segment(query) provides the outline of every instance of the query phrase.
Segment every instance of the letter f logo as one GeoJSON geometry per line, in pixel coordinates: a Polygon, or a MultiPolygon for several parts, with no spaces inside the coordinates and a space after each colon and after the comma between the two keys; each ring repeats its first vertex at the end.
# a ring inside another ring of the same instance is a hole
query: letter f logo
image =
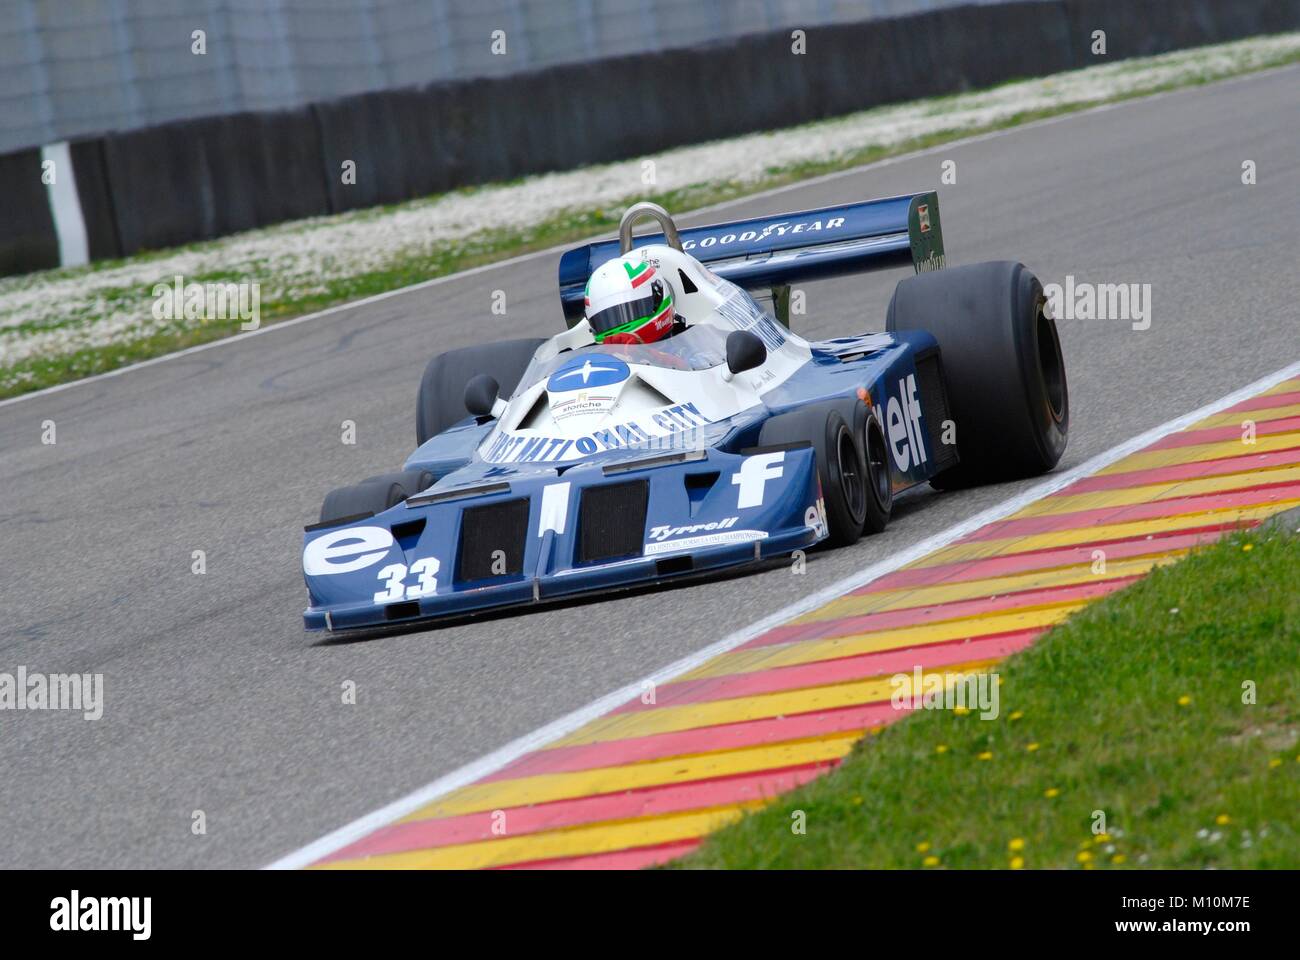
{"type": "Polygon", "coordinates": [[[754,455],[745,459],[737,472],[733,474],[731,482],[739,487],[738,498],[738,508],[745,508],[761,506],[764,498],[766,480],[782,477],[785,451],[771,453],[754,455]]]}

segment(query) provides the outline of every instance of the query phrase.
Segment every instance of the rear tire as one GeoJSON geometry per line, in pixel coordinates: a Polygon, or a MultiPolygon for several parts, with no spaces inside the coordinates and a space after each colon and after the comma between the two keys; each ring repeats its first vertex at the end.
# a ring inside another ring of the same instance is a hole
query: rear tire
{"type": "Polygon", "coordinates": [[[428,471],[417,469],[371,477],[359,484],[336,489],[327,494],[321,508],[320,519],[323,524],[349,518],[379,514],[402,502],[431,485],[433,478],[428,471]]]}
{"type": "Polygon", "coordinates": [[[812,442],[829,526],[828,544],[832,546],[851,545],[861,538],[871,497],[865,483],[866,467],[860,447],[843,415],[833,406],[821,404],[774,416],[760,429],[759,446],[812,442]]]}
{"type": "Polygon", "coordinates": [[[927,331],[939,342],[950,413],[954,422],[960,462],[930,481],[939,490],[1033,476],[1051,470],[1061,458],[1068,440],[1069,408],[1067,380],[1055,323],[1045,312],[1045,297],[1039,280],[1021,263],[998,261],[955,267],[906,278],[898,284],[887,312],[886,329],[891,332],[927,331]]]}
{"type": "Polygon", "coordinates": [[[417,398],[417,440],[420,444],[470,415],[464,404],[465,387],[470,380],[479,374],[487,374],[497,381],[503,400],[512,394],[539,345],[546,341],[541,338],[528,338],[481,344],[450,351],[436,356],[429,362],[422,377],[417,398]]]}

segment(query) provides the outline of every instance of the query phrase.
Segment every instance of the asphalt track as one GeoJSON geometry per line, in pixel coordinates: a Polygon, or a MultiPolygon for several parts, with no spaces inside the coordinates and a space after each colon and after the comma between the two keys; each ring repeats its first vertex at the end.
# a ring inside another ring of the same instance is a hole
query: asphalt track
{"type": "MultiPolygon", "coordinates": [[[[1027,485],[912,497],[898,506],[891,530],[847,550],[813,555],[805,578],[778,567],[758,574],[547,609],[362,642],[325,642],[301,630],[300,532],[329,488],[399,464],[414,443],[413,391],[429,354],[476,341],[552,332],[560,326],[553,254],[487,271],[0,408],[0,670],[104,673],[106,707],[97,723],[63,712],[0,712],[0,866],[258,866],[414,789],[896,549],[972,515],[1027,485]],[[508,317],[491,314],[492,291],[506,291],[508,317]],[[357,422],[357,444],[339,443],[344,419],[357,422]],[[191,573],[193,550],[206,551],[207,574],[191,573]],[[45,420],[57,423],[57,444],[40,443],[45,420]],[[357,704],[341,703],[346,681],[357,684],[357,704]],[[206,835],[190,830],[195,810],[206,815],[206,835]]],[[[939,187],[950,261],[1021,258],[1044,279],[1151,283],[1154,322],[1143,332],[1122,321],[1061,322],[1074,422],[1065,468],[1283,366],[1300,356],[1300,322],[1294,292],[1300,235],[1300,69],[1294,68],[1133,103],[939,150],[738,204],[708,220],[781,212],[937,186],[942,159],[956,160],[958,183],[939,187]],[[1257,163],[1258,184],[1241,185],[1242,161],[1257,163]]],[[[801,333],[820,337],[878,328],[898,271],[810,287],[801,333]]]]}

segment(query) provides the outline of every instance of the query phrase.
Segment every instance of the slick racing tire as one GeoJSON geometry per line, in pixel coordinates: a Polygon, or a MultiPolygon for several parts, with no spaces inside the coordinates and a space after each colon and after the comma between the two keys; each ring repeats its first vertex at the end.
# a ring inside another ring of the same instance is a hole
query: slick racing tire
{"type": "Polygon", "coordinates": [[[325,497],[320,514],[320,521],[324,523],[382,513],[431,485],[433,478],[428,471],[418,469],[380,475],[366,479],[362,483],[333,490],[325,497]]]}
{"type": "Polygon", "coordinates": [[[417,401],[417,440],[420,444],[470,415],[464,404],[465,387],[472,378],[485,373],[497,381],[502,399],[509,398],[529,364],[537,347],[545,341],[540,338],[528,338],[475,345],[437,355],[428,363],[421,380],[417,401]]]}
{"type": "Polygon", "coordinates": [[[870,416],[866,419],[863,448],[865,465],[864,484],[866,495],[866,507],[864,525],[864,532],[871,534],[883,532],[889,521],[892,509],[892,484],[889,467],[888,454],[883,431],[876,417],[870,416]]]}
{"type": "Polygon", "coordinates": [[[864,528],[870,496],[865,483],[866,467],[860,446],[844,416],[834,406],[819,404],[775,416],[762,425],[759,437],[759,447],[810,442],[813,447],[829,526],[828,546],[847,546],[859,540],[864,528]]]}
{"type": "Polygon", "coordinates": [[[1034,476],[1054,468],[1066,448],[1069,426],[1069,402],[1065,369],[1055,322],[1045,311],[1046,300],[1040,282],[1022,263],[999,261],[948,268],[903,279],[897,286],[887,312],[886,329],[890,332],[925,331],[937,338],[960,462],[931,480],[939,490],[1034,476]]]}

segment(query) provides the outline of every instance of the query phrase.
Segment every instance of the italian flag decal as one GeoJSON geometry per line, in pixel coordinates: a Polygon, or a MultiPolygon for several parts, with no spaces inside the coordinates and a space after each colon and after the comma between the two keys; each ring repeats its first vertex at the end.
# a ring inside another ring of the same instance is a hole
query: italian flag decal
{"type": "Polygon", "coordinates": [[[623,265],[630,281],[632,289],[636,288],[653,277],[655,272],[653,267],[648,263],[644,262],[635,267],[625,261],[623,265]]]}

